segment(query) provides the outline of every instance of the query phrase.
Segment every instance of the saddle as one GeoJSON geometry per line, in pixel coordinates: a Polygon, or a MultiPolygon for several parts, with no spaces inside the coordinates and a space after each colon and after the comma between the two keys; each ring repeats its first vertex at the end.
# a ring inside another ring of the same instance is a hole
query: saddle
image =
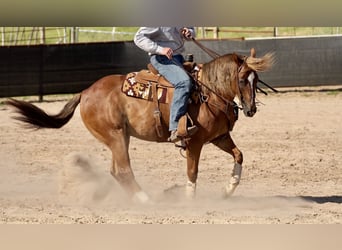
{"type": "MultiPolygon", "coordinates": [[[[173,85],[162,76],[159,73],[152,65],[153,64],[148,64],[147,66],[148,70],[144,69],[138,72],[132,72],[127,75],[121,89],[127,96],[142,99],[149,101],[153,101],[155,104],[154,117],[156,121],[156,130],[159,137],[163,137],[163,130],[161,122],[161,113],[159,108],[159,104],[162,103],[169,104],[172,100],[174,89],[173,85]]],[[[179,135],[186,137],[187,135],[187,128],[189,121],[192,126],[193,124],[192,120],[188,114],[180,118],[179,124],[177,130],[179,135]]],[[[192,72],[196,64],[188,62],[184,64],[184,69],[192,73],[192,72]]],[[[198,99],[198,94],[194,93],[192,98],[198,99]]]]}
{"type": "Polygon", "coordinates": [[[158,102],[163,103],[170,103],[170,97],[168,97],[168,89],[174,88],[163,76],[154,74],[147,70],[142,70],[138,72],[132,72],[127,75],[125,80],[122,86],[122,92],[128,96],[146,100],[149,101],[158,100],[158,102]],[[153,94],[155,90],[156,92],[157,99],[155,99],[153,94]]]}

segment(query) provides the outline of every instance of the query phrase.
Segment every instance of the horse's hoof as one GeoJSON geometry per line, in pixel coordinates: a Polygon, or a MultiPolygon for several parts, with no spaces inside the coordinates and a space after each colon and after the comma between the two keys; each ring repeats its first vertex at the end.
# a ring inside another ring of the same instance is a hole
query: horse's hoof
{"type": "Polygon", "coordinates": [[[186,188],[185,190],[186,198],[187,198],[191,200],[195,198],[196,194],[196,183],[191,183],[193,182],[188,181],[185,188],[186,188]]]}
{"type": "Polygon", "coordinates": [[[132,198],[133,202],[143,204],[148,204],[150,201],[150,199],[148,195],[143,191],[139,191],[134,194],[132,198]]]}
{"type": "Polygon", "coordinates": [[[228,198],[232,197],[233,194],[236,188],[236,186],[230,185],[228,186],[226,186],[223,190],[223,195],[222,195],[224,199],[228,199],[228,198]]]}

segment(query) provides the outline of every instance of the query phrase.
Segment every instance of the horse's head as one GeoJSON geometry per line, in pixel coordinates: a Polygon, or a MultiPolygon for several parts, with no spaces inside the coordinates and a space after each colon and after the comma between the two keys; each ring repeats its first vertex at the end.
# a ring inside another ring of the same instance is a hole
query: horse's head
{"type": "Polygon", "coordinates": [[[254,71],[250,68],[248,66],[244,60],[239,68],[238,73],[238,89],[239,91],[238,96],[243,109],[244,114],[249,117],[253,117],[257,110],[257,109],[255,101],[256,91],[256,87],[258,80],[258,76],[255,71],[254,71]]]}
{"type": "Polygon", "coordinates": [[[228,104],[232,102],[236,96],[238,97],[242,106],[246,116],[251,117],[255,114],[257,110],[255,101],[258,78],[257,72],[269,69],[273,64],[273,54],[269,53],[260,58],[255,57],[255,50],[252,48],[250,56],[243,56],[235,54],[227,54],[219,57],[209,62],[202,65],[202,74],[199,75],[203,85],[207,87],[202,89],[206,95],[212,92],[221,97],[220,100],[228,100],[228,104]]]}
{"type": "Polygon", "coordinates": [[[251,48],[251,55],[247,57],[239,57],[238,80],[238,92],[239,90],[238,96],[242,105],[243,111],[246,116],[251,117],[256,113],[257,109],[255,100],[256,96],[256,91],[258,79],[257,71],[264,71],[268,69],[272,66],[273,62],[273,54],[267,54],[261,58],[255,58],[255,50],[251,48]]]}

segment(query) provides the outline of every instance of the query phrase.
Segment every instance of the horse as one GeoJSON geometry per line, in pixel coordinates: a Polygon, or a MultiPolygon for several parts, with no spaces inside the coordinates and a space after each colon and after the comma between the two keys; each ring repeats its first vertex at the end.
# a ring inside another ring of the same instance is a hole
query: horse
{"type": "MultiPolygon", "coordinates": [[[[31,128],[52,128],[57,129],[63,127],[73,116],[76,107],[80,104],[80,113],[84,124],[91,134],[108,147],[112,154],[112,164],[110,172],[131,199],[143,203],[151,201],[150,197],[141,187],[136,180],[130,164],[129,145],[131,136],[144,140],[154,142],[167,142],[170,134],[168,130],[169,110],[169,104],[160,104],[162,135],[158,134],[156,129],[151,129],[156,126],[156,120],[154,116],[155,103],[144,100],[127,96],[121,91],[122,85],[127,75],[114,74],[103,77],[96,81],[88,88],[76,94],[67,102],[62,110],[57,115],[50,115],[31,103],[10,98],[5,103],[11,107],[20,115],[14,118],[23,122],[31,128]]],[[[230,179],[224,187],[224,196],[228,197],[233,194],[241,179],[243,157],[242,153],[232,140],[230,133],[237,119],[237,107],[242,109],[246,117],[253,117],[257,110],[255,101],[258,78],[257,72],[265,71],[271,68],[274,61],[274,53],[267,53],[262,57],[256,57],[252,48],[250,57],[233,53],[223,55],[206,63],[200,64],[201,69],[196,80],[200,90],[200,102],[189,102],[188,113],[199,130],[193,136],[185,140],[186,144],[187,174],[188,179],[185,185],[185,196],[194,198],[196,194],[196,183],[198,175],[198,167],[202,148],[204,144],[211,143],[232,156],[234,160],[234,164],[230,179]],[[240,107],[233,101],[236,96],[240,103],[240,107]]]]}

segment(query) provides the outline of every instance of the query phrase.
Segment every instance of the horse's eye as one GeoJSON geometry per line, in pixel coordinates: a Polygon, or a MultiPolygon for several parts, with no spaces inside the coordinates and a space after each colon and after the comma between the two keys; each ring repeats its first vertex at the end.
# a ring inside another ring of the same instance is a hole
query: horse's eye
{"type": "Polygon", "coordinates": [[[239,85],[244,85],[245,84],[245,80],[243,79],[239,79],[239,85]]]}

